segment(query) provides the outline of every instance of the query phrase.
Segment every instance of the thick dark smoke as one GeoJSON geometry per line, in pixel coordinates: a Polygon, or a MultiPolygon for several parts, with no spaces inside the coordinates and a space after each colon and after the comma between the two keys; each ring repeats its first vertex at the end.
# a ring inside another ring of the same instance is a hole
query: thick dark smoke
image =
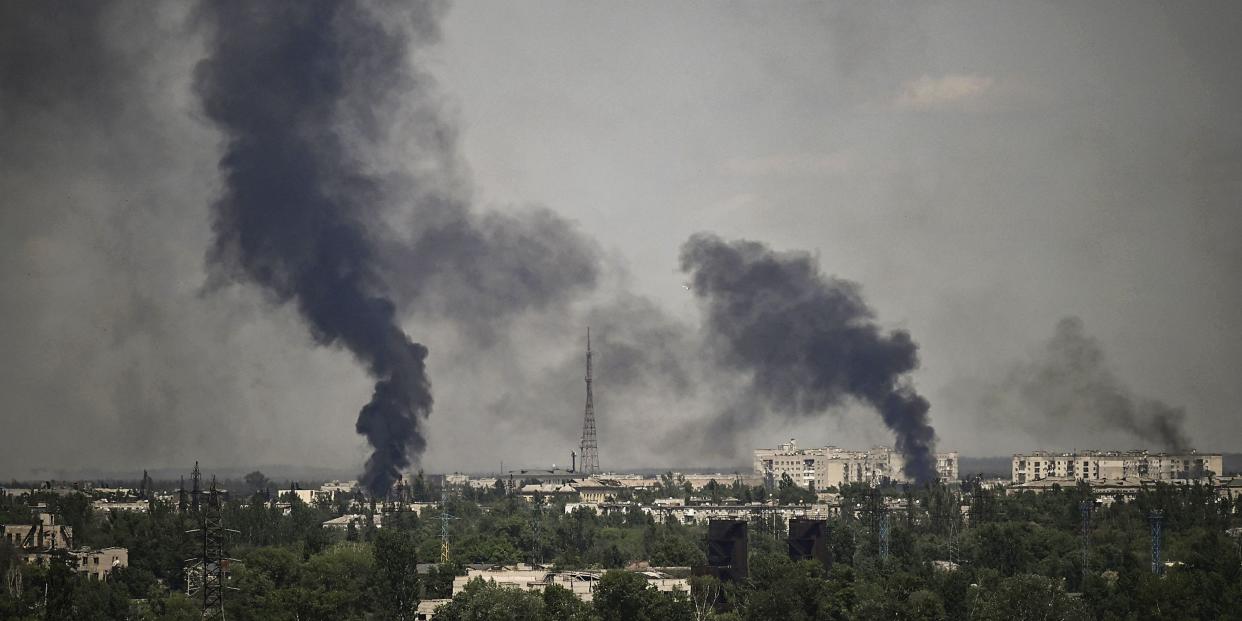
{"type": "MultiPolygon", "coordinates": [[[[681,270],[690,273],[692,290],[705,303],[704,337],[722,365],[750,374],[752,394],[772,410],[795,415],[812,416],[854,397],[876,408],[896,437],[896,448],[904,457],[904,474],[920,482],[935,478],[934,431],[928,420],[929,403],[909,385],[906,375],[918,366],[917,347],[906,331],[883,332],[874,321],[873,311],[865,304],[855,283],[824,276],[811,256],[804,253],[779,253],[756,241],[726,241],[709,234],[696,234],[681,247],[681,270]]],[[[734,409],[734,416],[757,416],[759,412],[734,409]]]]}
{"type": "Polygon", "coordinates": [[[1030,429],[1036,436],[1046,435],[1046,430],[1058,430],[1069,424],[1076,428],[1105,431],[1120,430],[1138,440],[1154,443],[1167,450],[1182,450],[1190,445],[1183,429],[1184,411],[1157,400],[1137,397],[1113,372],[1098,341],[1085,333],[1082,320],[1076,317],[1065,317],[1058,322],[1055,333],[1033,357],[1014,366],[985,398],[985,408],[1008,419],[1020,418],[1037,421],[1030,429]]]}
{"type": "Polygon", "coordinates": [[[205,3],[203,9],[214,25],[209,58],[198,66],[197,87],[207,116],[225,133],[227,144],[220,166],[226,183],[213,211],[216,240],[209,256],[224,277],[259,284],[279,301],[295,304],[319,344],[346,346],[376,380],[372,399],[359,413],[356,428],[374,448],[361,482],[374,493],[384,494],[426,444],[419,426],[433,406],[425,368],[426,348],[410,339],[400,328],[388,286],[381,277],[377,235],[386,206],[381,183],[352,155],[341,133],[346,123],[365,124],[372,119],[342,118],[342,114],[358,109],[347,98],[361,94],[381,100],[408,86],[412,76],[402,71],[410,48],[405,28],[387,28],[376,15],[352,2],[205,3]]]}
{"type": "Polygon", "coordinates": [[[427,348],[410,340],[399,326],[407,314],[445,319],[473,342],[492,346],[506,322],[525,313],[559,309],[596,285],[600,264],[595,244],[567,221],[543,207],[480,214],[470,209],[468,181],[458,169],[455,127],[445,119],[433,79],[411,62],[411,53],[438,40],[442,3],[291,2],[206,3],[202,9],[214,26],[209,58],[198,68],[197,85],[207,116],[225,132],[228,146],[221,162],[226,188],[214,211],[215,245],[210,255],[219,277],[258,284],[282,302],[295,303],[318,343],[347,347],[377,380],[372,400],[359,413],[356,429],[375,447],[362,480],[375,493],[384,493],[426,446],[420,423],[431,411],[432,399],[425,367],[427,348]]]}

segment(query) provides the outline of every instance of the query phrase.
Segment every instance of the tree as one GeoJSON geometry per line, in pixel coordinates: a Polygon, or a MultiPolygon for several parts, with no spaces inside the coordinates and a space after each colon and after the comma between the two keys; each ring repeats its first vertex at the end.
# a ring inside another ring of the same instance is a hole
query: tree
{"type": "Polygon", "coordinates": [[[417,544],[412,534],[406,531],[382,529],[376,533],[373,543],[374,565],[374,586],[380,611],[386,618],[402,621],[415,618],[418,606],[417,544]]]}
{"type": "Polygon", "coordinates": [[[251,494],[255,494],[272,486],[272,482],[260,471],[256,470],[244,476],[243,480],[251,494]]]}
{"type": "Polygon", "coordinates": [[[587,621],[595,618],[591,606],[584,602],[569,590],[559,585],[551,584],[544,589],[542,597],[544,605],[543,618],[549,621],[587,621]]]}
{"type": "Polygon", "coordinates": [[[693,621],[695,608],[686,595],[676,596],[662,593],[650,586],[643,574],[621,571],[611,571],[604,574],[596,586],[593,601],[593,606],[597,615],[604,621],[693,621]]]}
{"type": "Polygon", "coordinates": [[[1015,621],[1056,620],[1065,621],[1090,618],[1080,601],[1071,598],[1065,591],[1061,581],[1037,575],[1023,574],[1001,580],[997,583],[973,588],[980,589],[972,609],[971,618],[987,621],[1015,621]]]}
{"type": "Polygon", "coordinates": [[[462,592],[453,597],[452,601],[437,609],[435,617],[437,621],[544,621],[544,601],[538,594],[518,589],[501,587],[492,582],[477,578],[468,583],[462,592]]]}

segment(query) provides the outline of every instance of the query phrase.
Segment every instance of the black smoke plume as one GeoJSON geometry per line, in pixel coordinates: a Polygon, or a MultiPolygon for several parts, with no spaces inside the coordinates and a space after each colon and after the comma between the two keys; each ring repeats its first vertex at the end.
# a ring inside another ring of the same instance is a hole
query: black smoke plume
{"type": "MultiPolygon", "coordinates": [[[[412,340],[401,329],[379,254],[385,210],[384,180],[374,175],[349,146],[350,132],[366,136],[380,133],[364,97],[377,107],[410,87],[414,77],[405,70],[411,49],[409,29],[386,24],[369,6],[341,1],[207,2],[201,9],[213,26],[209,55],[197,68],[196,87],[206,115],[223,131],[227,142],[220,164],[225,186],[213,209],[215,242],[209,256],[220,277],[258,284],[282,303],[294,304],[319,344],[347,347],[377,380],[372,398],[359,412],[356,428],[374,448],[361,481],[374,494],[384,494],[426,444],[419,427],[433,405],[424,363],[428,349],[412,340]]],[[[415,5],[415,35],[434,39],[435,15],[418,15],[432,9],[415,5]]]]}
{"type": "MultiPolygon", "coordinates": [[[[935,479],[934,432],[928,421],[929,403],[910,386],[906,374],[918,367],[917,347],[906,331],[883,332],[874,322],[874,314],[862,298],[857,284],[823,275],[810,255],[803,253],[779,253],[756,241],[725,241],[711,234],[695,234],[681,247],[681,269],[690,274],[692,291],[705,303],[704,337],[721,365],[749,374],[752,394],[764,405],[779,412],[805,416],[816,415],[853,397],[877,408],[886,425],[896,434],[896,449],[904,456],[904,474],[920,482],[935,479]]],[[[756,416],[757,412],[734,409],[734,416],[756,416]]]]}
{"type": "Polygon", "coordinates": [[[1184,411],[1158,400],[1137,397],[1112,371],[1100,342],[1086,334],[1082,319],[1071,316],[1060,319],[1053,336],[1030,358],[1014,365],[984,398],[984,410],[1007,417],[1037,421],[1030,431],[1039,437],[1070,424],[1079,429],[1120,430],[1137,439],[1158,444],[1162,448],[1175,451],[1186,449],[1189,443],[1183,429],[1184,411]]]}

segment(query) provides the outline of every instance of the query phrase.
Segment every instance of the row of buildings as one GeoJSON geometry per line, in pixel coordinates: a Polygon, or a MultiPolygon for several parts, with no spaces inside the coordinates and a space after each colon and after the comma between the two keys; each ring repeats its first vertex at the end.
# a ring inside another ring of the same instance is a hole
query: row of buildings
{"type": "Polygon", "coordinates": [[[74,546],[73,527],[57,523],[54,515],[46,510],[45,506],[36,507],[35,519],[29,524],[0,524],[0,541],[16,549],[19,557],[26,563],[46,565],[59,555],[66,557],[77,572],[95,580],[106,581],[114,569],[128,566],[128,550],[123,547],[111,547],[96,549],[74,546]]]}
{"type": "Polygon", "coordinates": [[[1209,480],[1223,474],[1223,454],[1205,454],[1192,450],[1182,453],[1154,453],[1144,450],[1115,451],[1084,450],[1060,453],[1043,451],[1013,455],[1011,484],[1024,484],[1047,480],[1066,481],[1109,481],[1129,479],[1163,482],[1188,482],[1209,480]]]}
{"type": "MultiPolygon", "coordinates": [[[[801,486],[819,490],[834,488],[850,483],[877,485],[887,482],[910,482],[903,472],[904,460],[901,454],[889,447],[879,446],[864,450],[845,449],[832,446],[808,448],[799,448],[794,438],[774,449],[754,449],[754,474],[764,480],[770,485],[786,476],[801,486]]],[[[939,478],[946,481],[958,480],[959,473],[959,452],[936,453],[936,471],[939,478]]]]}

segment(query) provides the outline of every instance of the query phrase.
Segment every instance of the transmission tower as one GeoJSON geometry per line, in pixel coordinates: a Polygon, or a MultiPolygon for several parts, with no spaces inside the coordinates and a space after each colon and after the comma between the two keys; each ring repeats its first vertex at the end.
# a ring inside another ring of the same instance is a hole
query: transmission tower
{"type": "Polygon", "coordinates": [[[202,489],[200,472],[197,462],[193,474],[192,503],[199,527],[186,532],[194,535],[200,546],[200,556],[186,561],[187,586],[187,596],[201,604],[203,619],[225,619],[224,604],[225,592],[230,589],[227,584],[230,559],[225,554],[227,533],[237,533],[237,531],[224,528],[221,507],[222,492],[218,489],[214,477],[208,489],[202,489]]]}
{"type": "Polygon", "coordinates": [[[958,552],[957,541],[957,535],[958,521],[960,518],[960,497],[955,493],[951,493],[952,511],[948,517],[948,559],[950,563],[956,564],[958,552]]]}
{"type": "Polygon", "coordinates": [[[874,538],[877,552],[882,560],[887,560],[889,552],[890,530],[890,520],[884,497],[880,489],[876,487],[871,489],[865,510],[869,518],[872,536],[874,538]]]}
{"type": "Polygon", "coordinates": [[[1162,532],[1163,510],[1154,510],[1147,515],[1151,529],[1151,543],[1152,573],[1158,576],[1162,576],[1164,567],[1162,560],[1162,532]]]}
{"type": "Polygon", "coordinates": [[[440,563],[450,563],[450,541],[449,526],[450,520],[459,519],[448,512],[448,494],[447,490],[442,490],[441,514],[438,519],[442,522],[440,535],[441,543],[441,552],[440,563]]]}
{"type": "Polygon", "coordinates": [[[1095,504],[1093,500],[1082,500],[1079,506],[1081,516],[1080,541],[1082,561],[1082,572],[1085,577],[1089,572],[1089,555],[1091,516],[1095,504]]]}
{"type": "Polygon", "coordinates": [[[583,428],[579,452],[582,460],[582,471],[589,476],[596,476],[599,472],[599,464],[595,417],[593,403],[592,378],[592,354],[590,346],[590,334],[588,326],[587,333],[586,371],[585,379],[586,385],[586,398],[583,428]]]}
{"type": "Polygon", "coordinates": [[[542,562],[542,533],[543,511],[543,500],[537,497],[532,501],[536,509],[532,514],[534,537],[534,543],[531,557],[532,561],[531,565],[537,565],[542,562]]]}
{"type": "Polygon", "coordinates": [[[881,508],[879,518],[879,554],[882,561],[887,561],[890,549],[890,518],[888,508],[881,508]]]}

